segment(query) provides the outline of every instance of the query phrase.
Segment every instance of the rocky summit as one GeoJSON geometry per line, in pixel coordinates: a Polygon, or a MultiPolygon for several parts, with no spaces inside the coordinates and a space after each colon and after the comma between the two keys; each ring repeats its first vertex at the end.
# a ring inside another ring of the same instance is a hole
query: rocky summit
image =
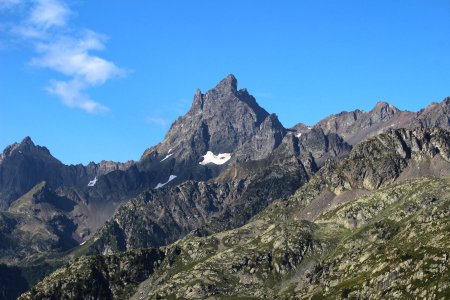
{"type": "Polygon", "coordinates": [[[51,155],[47,148],[35,145],[29,137],[6,148],[0,156],[0,299],[381,299],[450,299],[450,294],[450,121],[449,97],[417,112],[403,111],[386,102],[378,102],[371,111],[340,112],[311,125],[300,123],[291,128],[284,127],[275,115],[265,111],[245,88],[238,88],[237,78],[229,75],[207,92],[196,91],[189,111],[174,122],[162,142],[145,150],[140,161],[91,163],[87,165],[65,165],[51,155]]]}

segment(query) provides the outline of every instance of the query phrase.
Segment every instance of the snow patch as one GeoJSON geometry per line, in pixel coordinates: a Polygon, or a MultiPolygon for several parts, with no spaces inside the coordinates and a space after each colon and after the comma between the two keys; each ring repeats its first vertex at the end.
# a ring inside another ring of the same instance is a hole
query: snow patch
{"type": "Polygon", "coordinates": [[[313,128],[311,127],[307,127],[308,130],[311,130],[313,128]]]}
{"type": "Polygon", "coordinates": [[[231,154],[229,153],[219,153],[218,155],[214,155],[214,153],[210,151],[206,151],[208,152],[203,156],[203,161],[202,161],[198,164],[205,165],[209,163],[212,163],[217,165],[221,165],[225,163],[231,158],[231,154]]]}
{"type": "MultiPolygon", "coordinates": [[[[167,156],[163,158],[160,162],[162,162],[167,159],[174,154],[172,152],[171,154],[165,155],[167,156]]],[[[170,153],[170,151],[168,152],[170,153]]]]}
{"type": "Polygon", "coordinates": [[[168,151],[168,154],[170,154],[173,149],[171,147],[168,151]]]}
{"type": "Polygon", "coordinates": [[[86,242],[87,241],[82,241],[84,242],[80,243],[80,246],[84,245],[86,242]]]}
{"type": "Polygon", "coordinates": [[[299,133],[295,135],[297,138],[300,138],[302,134],[303,133],[299,133]]]}
{"type": "Polygon", "coordinates": [[[89,187],[95,186],[95,185],[97,181],[97,177],[95,177],[94,180],[89,181],[88,186],[89,187]]]}
{"type": "Polygon", "coordinates": [[[158,189],[164,186],[177,177],[177,176],[174,175],[170,175],[168,181],[164,183],[158,183],[156,187],[154,188],[157,189],[158,189]]]}

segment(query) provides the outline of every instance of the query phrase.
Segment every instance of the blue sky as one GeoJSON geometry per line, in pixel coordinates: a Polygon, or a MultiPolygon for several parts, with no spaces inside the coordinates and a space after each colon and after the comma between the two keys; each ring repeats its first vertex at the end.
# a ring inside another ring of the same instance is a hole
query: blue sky
{"type": "Polygon", "coordinates": [[[240,88],[246,87],[267,111],[277,113],[283,124],[288,127],[300,122],[311,124],[332,113],[359,108],[369,110],[379,100],[387,101],[402,109],[417,110],[433,101],[437,102],[450,95],[450,1],[260,1],[120,1],[0,0],[0,149],[28,135],[38,144],[47,146],[54,155],[65,163],[86,163],[90,161],[138,159],[145,149],[159,142],[173,121],[189,109],[196,87],[206,91],[231,72],[236,76],[240,88]]]}

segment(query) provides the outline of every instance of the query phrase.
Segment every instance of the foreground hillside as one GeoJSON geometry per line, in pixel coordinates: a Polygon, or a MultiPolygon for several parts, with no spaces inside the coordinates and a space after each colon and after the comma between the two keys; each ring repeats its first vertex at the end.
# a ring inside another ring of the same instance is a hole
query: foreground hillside
{"type": "Polygon", "coordinates": [[[158,248],[138,249],[116,254],[81,257],[54,272],[20,299],[56,299],[61,298],[106,299],[155,299],[178,298],[193,299],[216,298],[288,298],[313,299],[362,298],[445,299],[450,297],[450,241],[450,133],[440,129],[424,130],[393,130],[357,145],[347,158],[336,162],[329,161],[311,180],[287,199],[275,201],[243,227],[202,237],[194,233],[170,245],[158,248]]]}

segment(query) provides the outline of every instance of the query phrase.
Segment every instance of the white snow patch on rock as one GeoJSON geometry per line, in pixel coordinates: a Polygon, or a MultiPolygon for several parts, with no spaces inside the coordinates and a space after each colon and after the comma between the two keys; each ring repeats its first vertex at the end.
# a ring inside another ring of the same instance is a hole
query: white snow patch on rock
{"type": "Polygon", "coordinates": [[[95,185],[97,181],[97,177],[95,177],[94,180],[89,181],[88,186],[89,187],[91,187],[95,185]]]}
{"type": "MultiPolygon", "coordinates": [[[[160,162],[162,162],[167,159],[174,154],[172,152],[171,154],[165,155],[167,156],[163,158],[160,162]]],[[[170,153],[170,151],[168,152],[170,153]]]]}
{"type": "Polygon", "coordinates": [[[209,163],[212,163],[217,165],[221,165],[225,163],[231,158],[231,154],[229,153],[219,153],[218,155],[214,155],[214,153],[210,151],[206,151],[208,152],[203,156],[203,161],[202,161],[198,164],[205,165],[209,163]]]}
{"type": "Polygon", "coordinates": [[[297,138],[300,138],[302,134],[303,133],[299,133],[295,135],[297,138]]]}
{"type": "Polygon", "coordinates": [[[168,181],[164,183],[158,183],[156,187],[154,188],[157,189],[158,189],[164,186],[177,177],[177,176],[174,175],[170,175],[168,181]]]}
{"type": "Polygon", "coordinates": [[[170,154],[172,150],[172,149],[171,147],[168,151],[168,154],[170,154]]]}
{"type": "Polygon", "coordinates": [[[84,245],[86,242],[87,241],[82,241],[84,242],[80,243],[80,246],[84,245]]]}

